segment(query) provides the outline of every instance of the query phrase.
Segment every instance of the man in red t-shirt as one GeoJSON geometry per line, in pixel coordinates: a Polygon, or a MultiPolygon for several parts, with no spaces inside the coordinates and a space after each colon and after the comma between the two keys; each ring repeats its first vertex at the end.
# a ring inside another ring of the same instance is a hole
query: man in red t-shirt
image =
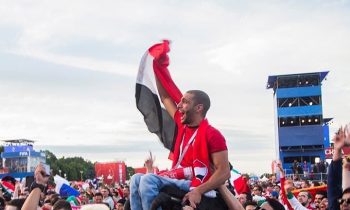
{"type": "Polygon", "coordinates": [[[167,185],[171,185],[176,186],[185,191],[189,191],[185,196],[183,201],[188,201],[190,206],[194,208],[200,203],[202,195],[210,196],[215,195],[214,189],[216,189],[223,184],[230,176],[227,146],[224,138],[220,132],[209,124],[206,119],[206,114],[210,106],[210,100],[208,96],[205,92],[198,90],[192,90],[185,93],[180,101],[177,105],[166,92],[160,83],[157,81],[158,90],[163,104],[176,123],[178,128],[174,151],[173,165],[172,169],[186,169],[190,168],[193,173],[192,180],[177,180],[153,174],[139,175],[134,175],[131,180],[131,208],[135,210],[142,209],[148,209],[151,203],[161,188],[167,185]],[[205,161],[211,166],[206,166],[205,161]],[[200,144],[200,146],[194,146],[200,144]]]}
{"type": "MultiPolygon", "coordinates": [[[[193,166],[193,154],[190,147],[181,161],[181,155],[176,160],[176,151],[180,149],[180,155],[185,150],[186,146],[200,125],[206,118],[206,114],[210,107],[210,101],[209,97],[205,92],[198,90],[187,91],[183,96],[181,100],[177,105],[167,93],[159,82],[157,81],[158,90],[163,104],[170,115],[173,116],[178,128],[178,136],[176,140],[174,152],[175,158],[173,161],[173,166],[177,167],[174,163],[177,161],[177,165],[182,167],[193,166]]],[[[207,181],[192,189],[185,195],[184,200],[188,200],[190,204],[194,209],[200,203],[202,195],[220,186],[230,177],[230,173],[228,159],[228,154],[225,139],[218,130],[209,125],[208,124],[204,135],[207,142],[208,154],[207,154],[210,160],[210,164],[214,166],[215,169],[207,181]]]]}

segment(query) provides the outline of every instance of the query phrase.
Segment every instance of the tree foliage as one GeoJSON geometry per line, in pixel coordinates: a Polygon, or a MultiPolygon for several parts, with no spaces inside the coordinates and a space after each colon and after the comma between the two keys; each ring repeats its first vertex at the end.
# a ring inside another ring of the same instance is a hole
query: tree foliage
{"type": "Polygon", "coordinates": [[[69,180],[78,180],[93,179],[95,176],[94,165],[91,161],[85,160],[81,157],[71,157],[67,158],[63,157],[58,159],[57,158],[53,153],[47,150],[45,150],[46,157],[46,161],[50,166],[53,174],[57,174],[63,177],[65,177],[69,180]]]}

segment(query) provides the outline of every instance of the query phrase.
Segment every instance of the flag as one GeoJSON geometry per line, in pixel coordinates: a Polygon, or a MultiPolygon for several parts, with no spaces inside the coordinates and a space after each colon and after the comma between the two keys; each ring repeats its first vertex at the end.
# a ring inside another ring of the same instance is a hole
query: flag
{"type": "Polygon", "coordinates": [[[56,187],[55,189],[56,193],[60,194],[61,197],[78,196],[80,195],[79,191],[78,191],[70,186],[69,181],[65,179],[58,175],[55,175],[54,177],[54,181],[56,185],[56,187]]]}
{"type": "Polygon", "coordinates": [[[245,192],[249,193],[250,191],[249,186],[247,184],[247,180],[236,170],[232,168],[231,170],[231,174],[230,181],[231,183],[234,187],[237,193],[240,194],[244,192],[245,192]]]}
{"type": "Polygon", "coordinates": [[[70,196],[65,200],[70,203],[71,206],[80,206],[81,201],[77,198],[79,197],[76,197],[72,195],[73,196],[70,196]]]}
{"type": "Polygon", "coordinates": [[[165,109],[161,107],[160,100],[156,83],[156,77],[176,104],[180,101],[182,94],[173,81],[167,68],[169,64],[169,58],[167,54],[170,50],[169,45],[169,41],[166,40],[161,43],[154,45],[148,49],[142,58],[137,76],[135,96],[136,100],[136,106],[142,114],[149,131],[156,134],[162,143],[167,149],[172,150],[173,148],[174,136],[176,132],[176,127],[172,118],[165,109]]]}
{"type": "Polygon", "coordinates": [[[15,186],[16,180],[11,176],[6,176],[1,179],[1,188],[5,197],[7,197],[11,198],[11,197],[13,194],[15,190],[15,186]]]}

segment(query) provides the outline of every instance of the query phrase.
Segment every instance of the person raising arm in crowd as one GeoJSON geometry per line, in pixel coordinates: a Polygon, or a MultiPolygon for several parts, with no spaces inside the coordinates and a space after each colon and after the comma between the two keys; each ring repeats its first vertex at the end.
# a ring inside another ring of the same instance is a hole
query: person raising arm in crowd
{"type": "Polygon", "coordinates": [[[166,92],[160,83],[157,82],[159,93],[163,104],[168,112],[173,118],[178,126],[178,130],[175,144],[173,164],[173,169],[190,169],[190,173],[195,172],[191,180],[180,179],[182,180],[171,179],[154,174],[138,175],[134,175],[131,180],[130,188],[131,192],[131,209],[137,210],[142,209],[149,209],[149,207],[161,188],[167,185],[171,185],[176,186],[185,191],[189,191],[185,196],[183,201],[187,201],[191,207],[196,208],[201,201],[202,195],[212,196],[216,196],[214,190],[221,186],[230,176],[227,147],[225,140],[221,133],[216,129],[208,124],[206,118],[206,114],[210,106],[210,101],[209,97],[205,92],[198,90],[189,91],[184,94],[180,102],[176,105],[166,92]],[[203,152],[199,150],[209,148],[205,158],[215,170],[210,171],[211,167],[196,159],[194,153],[203,152]],[[195,148],[194,144],[199,144],[202,140],[206,147],[199,148],[195,148]],[[193,187],[194,182],[197,182],[196,187],[193,187]],[[146,192],[141,189],[148,189],[146,192]]]}

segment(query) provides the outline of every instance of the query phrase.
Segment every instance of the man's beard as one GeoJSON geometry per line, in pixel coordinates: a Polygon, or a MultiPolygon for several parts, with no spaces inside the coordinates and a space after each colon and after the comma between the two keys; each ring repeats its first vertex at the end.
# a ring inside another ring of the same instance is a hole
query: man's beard
{"type": "Polygon", "coordinates": [[[307,202],[301,202],[301,204],[305,207],[307,207],[307,203],[309,202],[305,201],[307,202]]]}
{"type": "Polygon", "coordinates": [[[183,124],[187,125],[192,123],[192,119],[191,119],[193,114],[191,110],[187,110],[189,111],[184,112],[185,118],[183,122],[183,124]]]}

